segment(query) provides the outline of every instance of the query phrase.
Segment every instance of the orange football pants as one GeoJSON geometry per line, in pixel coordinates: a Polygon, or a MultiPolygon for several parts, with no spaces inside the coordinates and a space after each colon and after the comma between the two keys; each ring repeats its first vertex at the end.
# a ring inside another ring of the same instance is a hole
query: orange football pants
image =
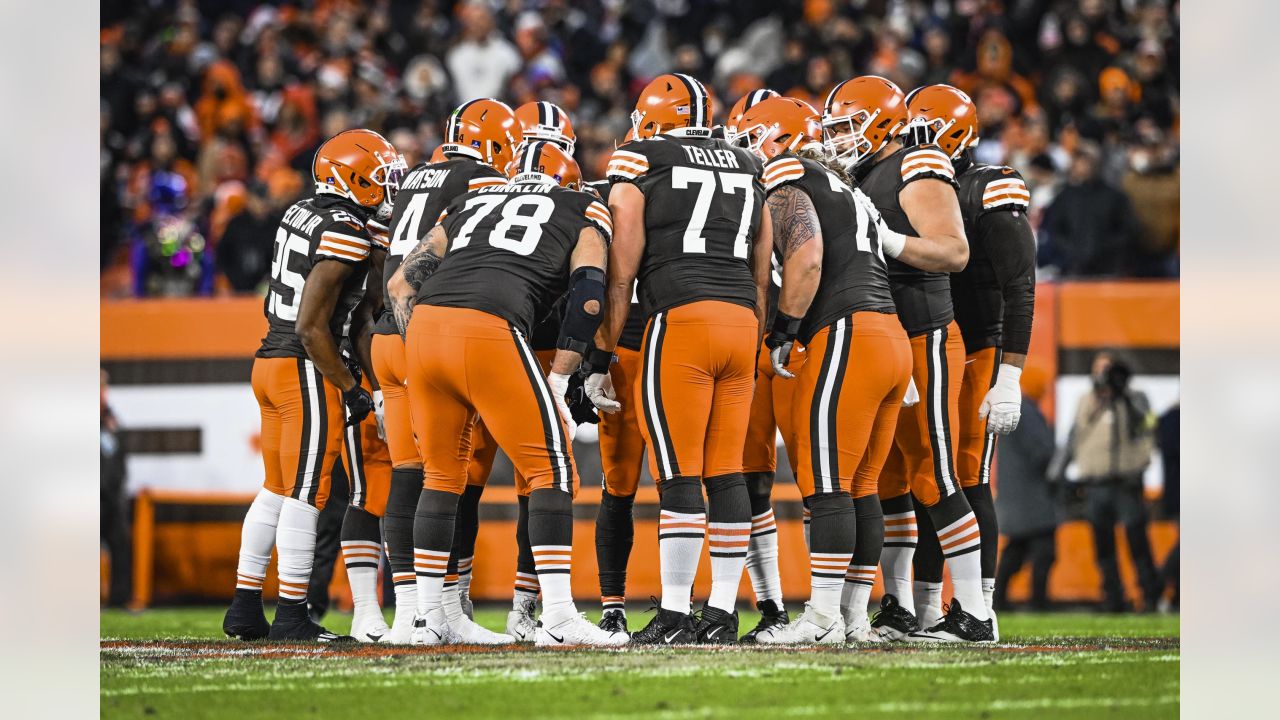
{"type": "Polygon", "coordinates": [[[658,482],[674,477],[714,477],[742,472],[743,450],[750,413],[760,329],[753,311],[745,306],[719,301],[699,301],[655,313],[648,321],[642,349],[642,370],[635,386],[635,401],[642,409],[642,433],[648,449],[650,472],[658,482]]]}
{"type": "Polygon", "coordinates": [[[809,359],[793,381],[797,386],[793,407],[792,424],[796,428],[797,482],[804,497],[844,490],[856,498],[877,493],[879,475],[892,446],[901,403],[911,374],[911,349],[897,315],[860,311],[817,332],[807,346],[809,359]]]}
{"type": "MultiPolygon", "coordinates": [[[[762,341],[758,351],[756,376],[746,440],[743,455],[743,473],[775,472],[777,463],[777,434],[781,433],[794,476],[795,468],[796,435],[792,420],[792,408],[797,383],[775,375],[769,355],[769,350],[762,341]]],[[[792,347],[787,368],[798,377],[807,357],[805,349],[798,342],[792,347]]]]}
{"type": "Polygon", "coordinates": [[[373,370],[382,389],[384,401],[384,425],[391,466],[395,468],[421,467],[422,462],[413,430],[408,392],[405,386],[406,366],[403,339],[397,334],[385,335],[375,334],[372,340],[372,356],[373,370]]]}
{"type": "MultiPolygon", "coordinates": [[[[372,412],[357,426],[343,426],[344,439],[342,454],[350,484],[350,504],[380,518],[384,515],[390,488],[392,466],[387,443],[378,436],[376,416],[372,412]]],[[[362,379],[362,385],[367,391],[372,392],[372,386],[367,377],[362,379]]],[[[341,416],[345,417],[345,407],[341,416]]]]}
{"type": "Polygon", "coordinates": [[[959,405],[959,434],[956,466],[961,486],[967,488],[991,482],[991,466],[996,442],[994,434],[987,431],[987,421],[978,414],[982,402],[986,394],[994,384],[999,363],[1000,354],[998,348],[990,347],[967,354],[959,405]]]}
{"type": "Polygon", "coordinates": [[[912,373],[921,401],[899,413],[894,445],[879,482],[879,496],[886,499],[912,492],[923,505],[930,508],[942,498],[959,491],[955,465],[959,423],[959,405],[965,359],[963,343],[957,324],[953,321],[948,325],[911,338],[913,365],[912,373]]]}
{"type": "Polygon", "coordinates": [[[577,481],[567,429],[556,408],[545,376],[523,335],[502,318],[472,309],[419,305],[415,310],[407,333],[406,354],[413,426],[423,430],[417,441],[424,461],[424,488],[461,494],[468,480],[468,467],[472,458],[471,431],[477,416],[532,489],[552,488],[576,494],[577,481]]]}
{"type": "Polygon", "coordinates": [[[255,358],[251,375],[251,385],[260,408],[261,420],[261,445],[265,471],[264,487],[275,494],[302,500],[323,509],[329,495],[333,465],[341,453],[343,442],[344,409],[339,390],[324,379],[322,373],[306,358],[286,357],[282,358],[255,358]]]}
{"type": "Polygon", "coordinates": [[[645,447],[645,441],[640,428],[640,413],[637,404],[628,400],[625,396],[626,389],[635,387],[640,375],[641,357],[640,351],[619,347],[615,351],[618,361],[610,366],[610,373],[615,392],[621,395],[621,410],[615,413],[600,412],[599,442],[603,476],[602,483],[610,495],[621,497],[634,496],[637,491],[645,447]]]}
{"type": "MultiPolygon", "coordinates": [[[[499,446],[482,421],[477,419],[473,427],[471,436],[472,456],[468,469],[467,485],[485,487],[490,476],[499,446]]],[[[535,350],[535,356],[544,375],[548,373],[556,352],[555,350],[535,350]]],[[[531,487],[518,470],[512,475],[518,496],[528,497],[531,487]]]]}

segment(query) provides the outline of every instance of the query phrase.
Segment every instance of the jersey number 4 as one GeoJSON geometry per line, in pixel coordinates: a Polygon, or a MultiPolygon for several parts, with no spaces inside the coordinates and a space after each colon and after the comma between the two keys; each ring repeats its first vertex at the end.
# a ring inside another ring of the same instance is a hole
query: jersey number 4
{"type": "Polygon", "coordinates": [[[739,224],[733,245],[733,256],[744,259],[748,257],[748,244],[747,235],[753,210],[751,196],[753,176],[741,173],[717,172],[677,165],[671,172],[672,185],[673,189],[688,189],[694,185],[699,187],[692,215],[683,236],[683,252],[705,254],[707,240],[701,235],[707,222],[718,180],[721,191],[732,196],[741,190],[743,196],[739,224]]]}
{"type": "Polygon", "coordinates": [[[301,274],[289,268],[289,259],[295,254],[305,258],[309,251],[309,242],[305,237],[289,232],[285,227],[278,227],[271,269],[271,287],[268,300],[268,311],[279,319],[292,322],[296,321],[305,278],[301,274]]]}

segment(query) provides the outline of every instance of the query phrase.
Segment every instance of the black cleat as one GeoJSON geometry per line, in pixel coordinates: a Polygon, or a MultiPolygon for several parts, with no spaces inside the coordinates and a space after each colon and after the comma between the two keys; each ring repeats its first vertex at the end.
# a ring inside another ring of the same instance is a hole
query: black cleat
{"type": "Polygon", "coordinates": [[[265,616],[260,591],[236,589],[232,603],[225,614],[222,627],[225,634],[230,638],[248,641],[259,640],[268,637],[270,626],[265,616]]]}
{"type": "Polygon", "coordinates": [[[901,605],[895,595],[886,593],[881,600],[880,609],[871,622],[871,627],[883,641],[897,641],[905,639],[907,635],[920,630],[918,622],[913,613],[901,605]]]}
{"type": "Polygon", "coordinates": [[[609,632],[629,634],[625,612],[619,609],[611,609],[604,612],[600,621],[598,627],[609,632]]]}
{"type": "Polygon", "coordinates": [[[311,619],[305,603],[281,603],[277,608],[276,616],[270,627],[268,638],[273,641],[297,641],[331,643],[356,643],[355,637],[347,635],[339,635],[328,630],[311,619]]]}
{"type": "Polygon", "coordinates": [[[738,640],[739,617],[736,611],[731,613],[709,606],[704,606],[699,614],[695,624],[695,642],[701,644],[721,645],[736,644],[738,640]]]}
{"type": "Polygon", "coordinates": [[[691,644],[697,641],[697,636],[693,615],[680,613],[658,607],[657,613],[651,621],[640,631],[632,634],[631,639],[634,644],[665,645],[691,644]]]}
{"type": "Polygon", "coordinates": [[[947,612],[939,622],[930,628],[909,634],[906,639],[910,642],[995,642],[992,623],[990,619],[983,621],[962,609],[959,602],[953,599],[952,603],[946,608],[947,612]]]}
{"type": "Polygon", "coordinates": [[[770,600],[766,600],[756,603],[761,616],[757,626],[744,635],[739,642],[749,644],[756,643],[758,634],[768,629],[789,624],[790,620],[788,612],[780,604],[770,600]]]}

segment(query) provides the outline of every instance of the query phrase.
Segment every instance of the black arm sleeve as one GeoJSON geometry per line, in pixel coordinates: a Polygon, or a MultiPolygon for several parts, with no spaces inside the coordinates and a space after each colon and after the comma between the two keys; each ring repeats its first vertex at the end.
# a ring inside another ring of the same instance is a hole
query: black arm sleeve
{"type": "Polygon", "coordinates": [[[1025,212],[990,212],[982,216],[978,224],[979,239],[988,250],[995,276],[1001,290],[1004,302],[1002,350],[1007,353],[1024,354],[1028,351],[1033,323],[1035,296],[1035,265],[1036,245],[1033,231],[1025,212]]]}

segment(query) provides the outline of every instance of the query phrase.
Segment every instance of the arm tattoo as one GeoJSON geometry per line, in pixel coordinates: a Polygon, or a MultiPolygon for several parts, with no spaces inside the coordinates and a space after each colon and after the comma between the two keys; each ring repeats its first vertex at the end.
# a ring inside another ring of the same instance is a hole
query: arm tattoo
{"type": "MultiPolygon", "coordinates": [[[[403,259],[400,270],[406,282],[417,292],[425,281],[440,265],[442,259],[424,240],[403,259]]],[[[390,297],[391,309],[400,334],[404,338],[412,313],[415,295],[409,295],[404,297],[390,297]]]]}
{"type": "Polygon", "coordinates": [[[775,247],[782,256],[784,261],[803,245],[820,234],[819,220],[811,200],[803,190],[793,186],[784,186],[771,193],[768,197],[768,204],[773,225],[775,247]]]}

